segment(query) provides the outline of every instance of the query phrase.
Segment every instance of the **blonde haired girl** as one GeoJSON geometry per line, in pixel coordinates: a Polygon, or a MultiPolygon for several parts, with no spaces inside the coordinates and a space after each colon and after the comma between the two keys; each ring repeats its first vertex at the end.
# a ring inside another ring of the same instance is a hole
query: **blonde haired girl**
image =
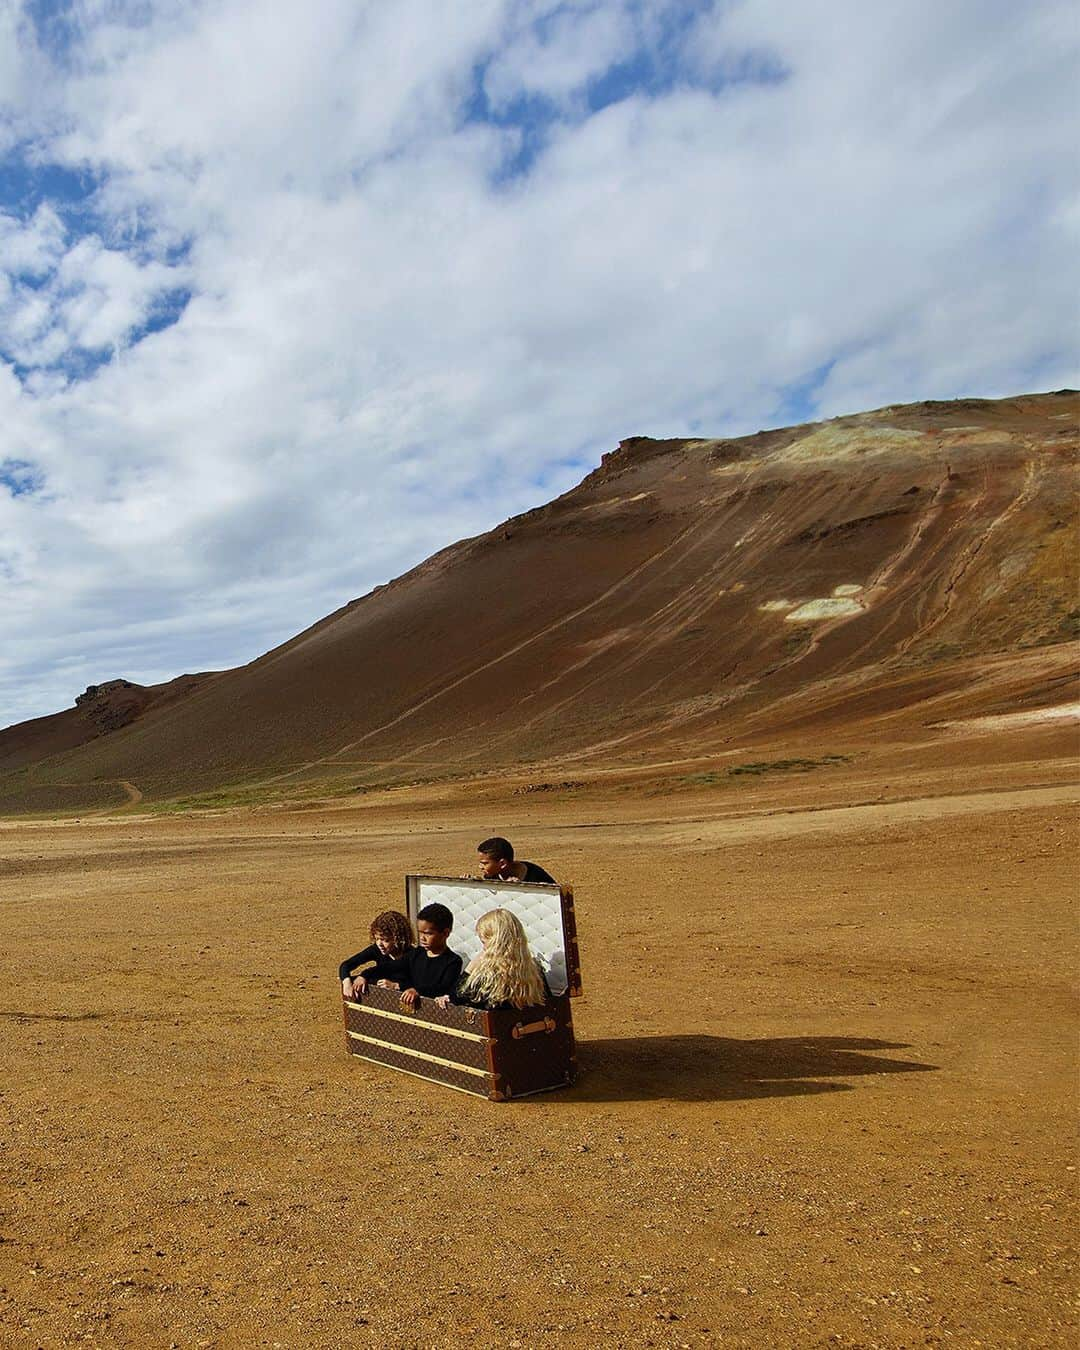
{"type": "Polygon", "coordinates": [[[544,1003],[549,994],[545,978],[529,947],[527,936],[519,919],[507,909],[498,908],[483,915],[476,924],[476,932],[484,949],[471,963],[452,1001],[490,1008],[511,1007],[519,1009],[544,1003]]]}

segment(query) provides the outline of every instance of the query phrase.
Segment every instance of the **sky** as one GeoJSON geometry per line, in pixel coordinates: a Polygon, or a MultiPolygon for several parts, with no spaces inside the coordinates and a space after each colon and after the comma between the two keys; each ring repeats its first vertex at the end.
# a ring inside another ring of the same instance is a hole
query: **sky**
{"type": "Polygon", "coordinates": [[[724,436],[923,398],[989,397],[1078,385],[1080,16],[1070,0],[566,0],[0,0],[0,726],[68,707],[87,684],[122,677],[145,683],[244,663],[444,546],[568,490],[625,436],[724,436]]]}

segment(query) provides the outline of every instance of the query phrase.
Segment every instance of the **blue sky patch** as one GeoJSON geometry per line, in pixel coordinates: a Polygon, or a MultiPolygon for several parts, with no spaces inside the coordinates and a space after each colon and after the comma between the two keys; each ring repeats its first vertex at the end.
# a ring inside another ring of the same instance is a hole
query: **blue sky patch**
{"type": "Polygon", "coordinates": [[[0,209],[20,219],[29,219],[42,203],[47,203],[62,217],[81,217],[88,213],[89,204],[103,181],[100,177],[85,170],[76,171],[53,164],[35,164],[23,153],[15,152],[0,161],[0,209]]]}
{"type": "Polygon", "coordinates": [[[527,175],[546,144],[550,128],[560,121],[560,114],[555,104],[548,98],[538,95],[521,96],[499,112],[491,105],[483,86],[487,63],[480,63],[474,69],[473,91],[465,107],[465,123],[482,123],[517,133],[509,141],[503,160],[493,177],[494,184],[499,185],[527,175]]]}
{"type": "Polygon", "coordinates": [[[12,458],[0,459],[0,485],[6,489],[12,497],[28,496],[40,491],[45,481],[44,473],[35,465],[27,460],[12,458]]]}
{"type": "Polygon", "coordinates": [[[182,315],[193,295],[193,291],[186,287],[178,287],[172,290],[161,293],[156,299],[151,313],[146,322],[130,335],[128,345],[132,345],[148,335],[162,331],[176,323],[182,315]]]}
{"type": "Polygon", "coordinates": [[[26,11],[37,45],[58,65],[65,65],[67,57],[79,36],[79,22],[73,0],[31,0],[26,6],[26,11]]]}
{"type": "Polygon", "coordinates": [[[770,424],[776,426],[797,425],[820,419],[819,409],[821,389],[840,357],[837,356],[817,367],[801,380],[785,388],[775,414],[770,419],[770,424]]]}
{"type": "MultiPolygon", "coordinates": [[[[686,40],[698,18],[714,9],[712,0],[689,0],[667,6],[659,15],[651,13],[651,41],[640,40],[605,69],[589,76],[573,94],[560,100],[541,91],[527,90],[500,106],[494,105],[487,94],[487,75],[496,55],[475,63],[471,90],[463,108],[465,124],[484,124],[517,133],[507,138],[507,152],[493,178],[496,186],[526,176],[545,149],[555,124],[577,123],[631,97],[659,98],[680,88],[700,90],[715,95],[732,86],[747,84],[776,84],[788,79],[790,72],[777,57],[763,51],[746,51],[726,62],[721,72],[690,68],[686,61],[686,40]]],[[[561,6],[532,24],[532,34],[543,47],[552,39],[556,26],[566,12],[561,6]]],[[[644,6],[636,5],[632,11],[639,16],[644,6]]]]}

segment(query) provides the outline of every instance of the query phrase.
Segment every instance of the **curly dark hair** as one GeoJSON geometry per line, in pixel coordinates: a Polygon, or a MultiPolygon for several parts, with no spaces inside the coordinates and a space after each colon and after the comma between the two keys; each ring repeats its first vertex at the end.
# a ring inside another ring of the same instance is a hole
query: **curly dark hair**
{"type": "Polygon", "coordinates": [[[382,936],[390,940],[395,950],[406,950],[416,945],[412,924],[406,915],[397,911],[386,911],[375,916],[370,925],[370,935],[373,940],[378,936],[382,936]]]}

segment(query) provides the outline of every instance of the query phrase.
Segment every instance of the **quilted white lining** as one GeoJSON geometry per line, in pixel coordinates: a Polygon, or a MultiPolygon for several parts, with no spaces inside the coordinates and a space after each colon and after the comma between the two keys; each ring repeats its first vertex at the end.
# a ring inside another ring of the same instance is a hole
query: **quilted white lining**
{"type": "Polygon", "coordinates": [[[553,994],[562,994],[568,987],[565,938],[563,930],[561,897],[558,886],[541,885],[517,886],[507,882],[488,885],[451,878],[415,878],[409,888],[409,916],[415,924],[417,912],[428,904],[439,902],[449,908],[454,917],[454,925],[448,946],[463,957],[465,965],[480,952],[481,946],[474,927],[482,915],[494,908],[507,908],[522,921],[532,951],[541,964],[553,994]]]}

